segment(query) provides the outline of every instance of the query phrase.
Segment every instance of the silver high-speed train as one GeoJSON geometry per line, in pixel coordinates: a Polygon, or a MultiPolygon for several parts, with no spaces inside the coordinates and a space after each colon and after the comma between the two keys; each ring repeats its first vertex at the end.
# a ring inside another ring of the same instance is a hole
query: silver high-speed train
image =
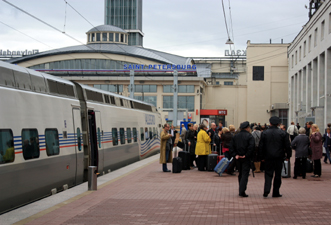
{"type": "Polygon", "coordinates": [[[87,180],[88,166],[97,166],[99,174],[104,174],[133,162],[147,157],[160,151],[161,117],[154,106],[143,102],[62,79],[53,76],[0,61],[0,201],[0,213],[81,183],[87,180]]]}

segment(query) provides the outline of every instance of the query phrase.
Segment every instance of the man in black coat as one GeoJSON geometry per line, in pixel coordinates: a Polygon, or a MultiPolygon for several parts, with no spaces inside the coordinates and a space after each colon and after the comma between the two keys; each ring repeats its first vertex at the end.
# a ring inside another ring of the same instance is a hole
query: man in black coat
{"type": "Polygon", "coordinates": [[[211,137],[211,141],[210,143],[211,147],[211,151],[216,151],[216,147],[215,149],[214,145],[215,147],[214,143],[215,145],[214,140],[214,136],[217,135],[216,125],[215,123],[211,123],[211,130],[210,128],[207,132],[210,137],[211,137]]]}
{"type": "Polygon", "coordinates": [[[310,137],[311,131],[311,126],[313,123],[311,120],[309,123],[308,121],[306,128],[305,126],[306,130],[306,134],[309,138],[310,137]]]}
{"type": "Polygon", "coordinates": [[[194,162],[196,158],[195,151],[196,142],[194,138],[195,137],[194,134],[195,134],[193,129],[193,125],[194,124],[190,123],[188,125],[189,130],[186,132],[186,136],[187,150],[190,154],[190,165],[191,167],[195,167],[193,163],[194,162]]]}
{"type": "Polygon", "coordinates": [[[278,128],[278,126],[280,123],[280,118],[274,116],[269,119],[271,125],[270,128],[262,133],[259,148],[260,155],[261,159],[265,161],[265,179],[264,192],[263,196],[267,197],[270,192],[272,180],[274,175],[273,188],[273,192],[272,197],[282,197],[279,191],[281,184],[281,175],[283,164],[284,158],[290,159],[292,152],[290,145],[289,139],[285,131],[278,128]]]}
{"type": "Polygon", "coordinates": [[[254,154],[255,142],[254,138],[250,132],[251,131],[248,120],[247,122],[243,122],[240,126],[240,130],[242,130],[232,138],[230,148],[230,155],[234,157],[235,157],[238,162],[237,164],[239,172],[238,180],[239,182],[239,196],[244,197],[248,197],[248,196],[245,192],[247,188],[248,179],[249,173],[251,166],[251,161],[253,157],[254,154]]]}

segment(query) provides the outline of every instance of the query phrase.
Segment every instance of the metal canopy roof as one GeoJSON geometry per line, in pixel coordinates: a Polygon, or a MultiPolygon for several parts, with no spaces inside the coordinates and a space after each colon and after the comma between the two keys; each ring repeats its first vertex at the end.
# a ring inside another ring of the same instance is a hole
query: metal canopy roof
{"type": "Polygon", "coordinates": [[[186,65],[191,64],[191,58],[183,57],[167,53],[145,48],[114,43],[90,43],[92,44],[66,47],[38,53],[36,54],[24,56],[19,58],[14,58],[7,61],[13,63],[18,63],[38,58],[55,55],[75,53],[93,53],[108,54],[106,53],[115,54],[126,55],[134,57],[142,58],[157,62],[164,64],[179,65],[186,65]]]}

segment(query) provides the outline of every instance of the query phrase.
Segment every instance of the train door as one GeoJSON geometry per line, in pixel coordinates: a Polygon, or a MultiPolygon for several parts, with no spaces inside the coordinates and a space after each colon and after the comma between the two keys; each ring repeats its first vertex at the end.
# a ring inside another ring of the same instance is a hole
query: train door
{"type": "Polygon", "coordinates": [[[97,141],[98,153],[98,169],[101,174],[103,172],[104,162],[104,154],[102,141],[103,139],[103,132],[101,120],[101,112],[99,111],[95,111],[96,118],[95,116],[96,124],[97,141]]]}
{"type": "Polygon", "coordinates": [[[74,183],[77,184],[82,183],[83,181],[84,160],[84,155],[82,152],[82,143],[81,128],[81,124],[80,107],[78,106],[73,108],[72,107],[73,125],[73,131],[75,139],[75,156],[76,160],[75,167],[75,179],[74,183]]]}
{"type": "Polygon", "coordinates": [[[89,134],[90,152],[90,166],[97,166],[98,170],[99,169],[98,166],[99,157],[98,152],[97,133],[96,115],[94,111],[90,110],[88,112],[88,116],[89,134]]]}
{"type": "Polygon", "coordinates": [[[136,132],[136,134],[137,141],[138,145],[139,153],[139,158],[142,159],[141,154],[142,150],[141,145],[142,145],[142,141],[140,137],[140,134],[139,129],[136,129],[132,132],[135,132],[135,133],[132,134],[135,135],[136,132]]]}

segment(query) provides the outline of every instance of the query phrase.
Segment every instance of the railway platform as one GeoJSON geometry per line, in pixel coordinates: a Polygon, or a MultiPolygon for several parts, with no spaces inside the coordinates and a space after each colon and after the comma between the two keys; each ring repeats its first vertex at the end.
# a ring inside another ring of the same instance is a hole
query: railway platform
{"type": "MultiPolygon", "coordinates": [[[[147,159],[133,164],[98,178],[98,191],[87,191],[87,183],[78,186],[7,213],[0,216],[0,224],[119,224],[156,224],[160,225],[185,224],[195,225],[206,224],[214,225],[223,224],[330,224],[331,184],[331,164],[322,164],[322,178],[313,178],[307,173],[307,179],[297,178],[299,179],[286,178],[282,179],[281,198],[263,198],[264,173],[255,174],[255,178],[250,175],[247,190],[248,198],[242,198],[238,196],[238,176],[225,175],[220,178],[215,172],[201,172],[196,169],[183,171],[178,174],[161,172],[161,166],[158,161],[160,155],[155,155],[147,159]]],[[[292,158],[292,172],[294,159],[292,158]]]]}

